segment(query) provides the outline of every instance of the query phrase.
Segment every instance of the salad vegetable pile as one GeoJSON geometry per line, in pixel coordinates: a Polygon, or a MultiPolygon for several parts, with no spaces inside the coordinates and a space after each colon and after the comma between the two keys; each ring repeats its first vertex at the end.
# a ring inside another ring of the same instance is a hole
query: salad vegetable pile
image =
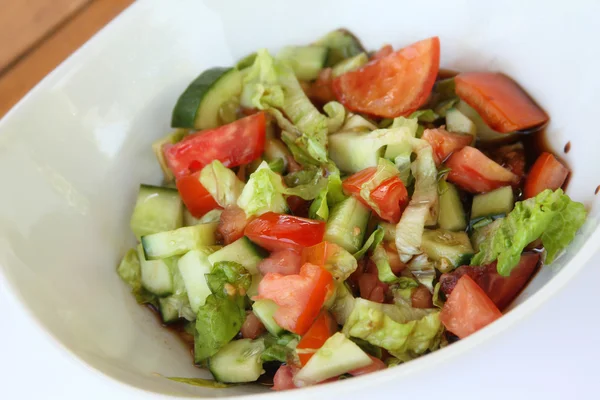
{"type": "Polygon", "coordinates": [[[174,324],[193,341],[194,364],[209,368],[216,382],[193,378],[172,378],[181,382],[219,387],[232,383],[266,381],[269,375],[276,391],[355,376],[404,363],[466,337],[499,318],[542,263],[551,264],[565,250],[586,218],[585,206],[572,200],[561,190],[570,171],[554,155],[545,152],[529,160],[526,137],[539,134],[549,118],[512,79],[493,72],[445,73],[439,69],[440,43],[436,36],[394,51],[390,45],[369,53],[348,30],[335,30],[311,45],[285,47],[274,55],[263,49],[243,59],[235,66],[205,70],[185,90],[176,103],[172,118],[174,132],[152,145],[164,173],[164,186],[141,185],[130,225],[140,244],[126,253],[117,270],[139,303],[153,305],[165,324],[174,324]]]}

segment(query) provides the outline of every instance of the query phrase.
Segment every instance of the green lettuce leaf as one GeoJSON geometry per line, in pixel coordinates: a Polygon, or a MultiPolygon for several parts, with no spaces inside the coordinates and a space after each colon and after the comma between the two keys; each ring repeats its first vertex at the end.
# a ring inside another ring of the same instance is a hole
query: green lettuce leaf
{"type": "MultiPolygon", "coordinates": [[[[391,283],[404,282],[405,279],[408,279],[414,282],[413,280],[409,278],[399,277],[394,274],[392,270],[389,262],[389,258],[387,252],[381,243],[380,243],[375,246],[371,256],[371,260],[375,263],[378,271],[378,276],[379,280],[385,283],[391,283]]],[[[415,282],[415,286],[419,285],[415,282]]]]}
{"type": "Polygon", "coordinates": [[[273,171],[279,174],[283,173],[285,169],[285,161],[281,158],[277,158],[267,163],[269,167],[272,171],[273,171]]]}
{"type": "Polygon", "coordinates": [[[272,361],[287,362],[289,358],[293,353],[299,341],[299,337],[296,335],[289,332],[278,337],[272,335],[268,335],[264,337],[265,349],[261,355],[262,361],[267,362],[272,361]]]}
{"type": "Polygon", "coordinates": [[[370,249],[375,248],[382,242],[384,235],[384,229],[379,225],[374,232],[370,235],[361,248],[357,252],[353,254],[357,260],[363,257],[370,249]]]}
{"type": "Polygon", "coordinates": [[[270,211],[278,213],[285,213],[288,208],[287,203],[283,195],[284,187],[281,176],[270,169],[267,163],[263,161],[255,172],[251,174],[249,179],[238,199],[237,205],[244,210],[247,216],[260,215],[270,211]]]}
{"type": "Polygon", "coordinates": [[[143,288],[141,280],[141,265],[138,257],[138,253],[136,249],[130,249],[125,255],[117,268],[117,272],[120,277],[131,289],[131,291],[139,304],[151,303],[156,305],[157,297],[143,288]]]}
{"type": "Polygon", "coordinates": [[[438,308],[443,308],[445,301],[441,298],[440,294],[441,284],[439,281],[435,286],[434,289],[432,301],[433,301],[433,305],[438,308]]]}
{"type": "Polygon", "coordinates": [[[346,115],[346,111],[344,107],[341,103],[335,101],[331,101],[326,104],[323,108],[328,117],[327,122],[328,129],[328,133],[333,133],[337,131],[341,128],[344,123],[346,115]]]}
{"type": "Polygon", "coordinates": [[[479,245],[479,251],[471,261],[471,265],[485,265],[497,260],[497,267],[498,273],[504,276],[509,276],[512,270],[519,262],[522,251],[530,243],[541,237],[544,246],[548,245],[548,254],[547,263],[552,262],[558,254],[564,250],[572,240],[584,221],[587,214],[583,204],[574,202],[560,189],[553,191],[547,189],[535,197],[516,203],[514,208],[479,245]]]}
{"type": "Polygon", "coordinates": [[[427,109],[423,110],[418,110],[412,113],[412,114],[408,117],[412,119],[415,118],[419,120],[417,121],[431,123],[438,119],[440,117],[434,110],[430,109],[427,109]]]}
{"type": "Polygon", "coordinates": [[[231,206],[236,205],[237,200],[244,188],[245,184],[237,176],[233,171],[226,167],[219,160],[215,160],[203,168],[200,173],[200,182],[204,187],[212,196],[219,205],[224,208],[231,206]]]}
{"type": "Polygon", "coordinates": [[[396,305],[412,307],[412,296],[413,290],[419,286],[419,283],[414,279],[406,277],[400,277],[397,281],[397,283],[393,285],[391,289],[394,297],[394,301],[396,305]]]}
{"type": "Polygon", "coordinates": [[[329,217],[329,208],[327,202],[327,194],[328,190],[326,186],[326,188],[322,189],[318,196],[313,200],[309,209],[309,218],[323,221],[327,221],[329,217]]]}
{"type": "Polygon", "coordinates": [[[249,288],[252,282],[252,275],[241,264],[231,261],[221,261],[215,263],[212,268],[211,273],[205,275],[209,287],[214,295],[215,294],[221,293],[222,296],[232,296],[237,293],[243,297],[249,288]]]}
{"type": "Polygon", "coordinates": [[[433,293],[433,281],[436,277],[435,263],[428,258],[426,254],[421,254],[412,258],[408,265],[408,269],[412,274],[418,281],[420,283],[428,288],[433,293]]]}
{"type": "Polygon", "coordinates": [[[399,315],[406,317],[421,316],[417,319],[407,320],[395,320],[387,311],[393,308],[401,309],[401,307],[380,304],[361,299],[356,299],[354,308],[343,328],[343,332],[349,336],[365,340],[373,345],[384,348],[395,357],[403,361],[408,361],[424,353],[438,348],[443,327],[439,319],[439,311],[434,311],[418,309],[413,309],[415,314],[411,315],[407,314],[402,315],[402,310],[399,315]]]}

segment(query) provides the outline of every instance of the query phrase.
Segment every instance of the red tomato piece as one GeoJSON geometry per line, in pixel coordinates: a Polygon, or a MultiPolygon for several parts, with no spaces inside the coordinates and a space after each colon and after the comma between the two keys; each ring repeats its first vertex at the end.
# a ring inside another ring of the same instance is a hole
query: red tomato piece
{"type": "MultiPolygon", "coordinates": [[[[408,193],[405,186],[399,177],[392,177],[383,182],[370,192],[370,200],[374,202],[379,209],[378,215],[383,219],[392,223],[397,223],[400,219],[402,213],[408,203],[408,193]]],[[[376,173],[377,167],[370,167],[356,173],[343,181],[343,188],[346,193],[352,195],[368,207],[372,208],[360,195],[361,186],[370,179],[376,173]]]]}
{"type": "Polygon", "coordinates": [[[368,355],[372,359],[372,363],[364,367],[353,370],[348,373],[353,376],[358,376],[382,370],[387,368],[386,364],[378,358],[368,355]]]}
{"type": "Polygon", "coordinates": [[[377,60],[386,57],[392,53],[393,53],[393,47],[389,44],[387,44],[383,46],[376,52],[371,56],[370,60],[377,60]]]}
{"type": "Polygon", "coordinates": [[[432,295],[428,288],[422,285],[420,285],[412,291],[411,298],[411,303],[414,308],[433,308],[432,295]]]}
{"type": "Polygon", "coordinates": [[[240,207],[235,206],[225,208],[221,214],[219,224],[217,230],[218,234],[220,234],[226,245],[234,242],[244,236],[244,230],[248,222],[245,212],[240,207]]]}
{"type": "Polygon", "coordinates": [[[433,37],[413,44],[379,59],[375,60],[356,70],[343,74],[333,80],[333,90],[338,100],[351,111],[360,112],[382,117],[391,118],[410,114],[426,102],[434,84],[439,69],[440,45],[438,37],[433,37]]]}
{"type": "Polygon", "coordinates": [[[325,232],[325,222],[293,216],[268,212],[251,221],[246,227],[244,233],[250,240],[262,247],[270,251],[274,251],[282,249],[292,249],[300,252],[302,248],[312,246],[321,242],[325,232]]]}
{"type": "Polygon", "coordinates": [[[454,289],[444,305],[440,314],[440,320],[447,329],[462,339],[484,327],[502,316],[502,314],[493,302],[469,275],[464,275],[458,281],[454,289]]]}
{"type": "Polygon", "coordinates": [[[519,264],[512,271],[509,277],[500,276],[497,271],[497,263],[495,262],[485,266],[462,266],[450,273],[444,274],[440,277],[440,288],[444,294],[449,295],[451,294],[459,279],[464,275],[469,275],[484,291],[500,310],[504,310],[514,299],[526,285],[535,271],[539,261],[540,255],[537,253],[525,253],[521,256],[519,264]]]}
{"type": "Polygon", "coordinates": [[[266,274],[260,282],[258,290],[259,296],[255,299],[267,298],[279,305],[274,317],[275,321],[283,328],[303,336],[308,330],[320,312],[332,280],[332,275],[322,267],[307,263],[302,266],[299,275],[284,275],[273,273],[266,274]]]}
{"type": "Polygon", "coordinates": [[[325,310],[322,310],[319,315],[305,335],[303,335],[297,346],[297,351],[301,365],[304,366],[317,350],[322,347],[326,340],[339,330],[337,324],[329,312],[325,310]]]}
{"type": "Polygon", "coordinates": [[[487,154],[491,159],[517,176],[519,181],[525,176],[525,167],[526,163],[525,156],[525,152],[522,142],[502,146],[489,150],[487,154]]]}
{"type": "Polygon", "coordinates": [[[449,181],[472,193],[480,193],[490,191],[503,186],[515,184],[518,180],[518,177],[489,158],[476,148],[468,146],[461,150],[452,154],[445,164],[451,170],[448,175],[449,181]]]}
{"type": "Polygon", "coordinates": [[[209,211],[220,207],[209,192],[204,187],[199,180],[200,171],[199,171],[191,175],[185,176],[177,180],[177,188],[181,198],[187,208],[194,217],[199,218],[201,217],[209,211]]]}
{"type": "Polygon", "coordinates": [[[293,381],[293,377],[294,375],[292,367],[288,365],[281,365],[276,372],[273,378],[273,385],[272,390],[279,391],[284,390],[295,389],[296,387],[293,381]]]}
{"type": "Polygon", "coordinates": [[[314,102],[318,104],[325,104],[336,99],[335,95],[332,88],[332,68],[324,68],[319,74],[317,79],[313,83],[309,84],[306,91],[306,95],[314,102]]]}
{"type": "Polygon", "coordinates": [[[435,164],[438,166],[451,154],[469,145],[473,142],[473,136],[466,134],[464,134],[449,132],[442,128],[438,128],[436,129],[425,129],[422,138],[428,142],[432,147],[435,164]]]}
{"type": "Polygon", "coordinates": [[[301,255],[302,257],[302,264],[309,263],[323,267],[326,265],[329,259],[336,256],[342,249],[341,247],[333,243],[325,241],[313,246],[304,248],[301,255]]]}
{"type": "Polygon", "coordinates": [[[283,249],[272,252],[269,257],[265,258],[258,264],[258,268],[262,275],[266,275],[268,273],[278,273],[282,275],[291,275],[298,274],[302,265],[303,265],[302,258],[298,252],[290,249],[283,249]]]}
{"type": "Polygon", "coordinates": [[[532,167],[525,181],[524,192],[525,198],[535,197],[538,194],[546,189],[556,190],[563,185],[569,173],[569,171],[563,164],[558,161],[554,155],[544,152],[538,158],[532,167]]]}
{"type": "Polygon", "coordinates": [[[265,327],[252,311],[248,312],[245,320],[241,328],[241,333],[244,338],[254,339],[258,337],[265,332],[265,327]]]}
{"type": "Polygon", "coordinates": [[[520,88],[518,84],[508,77],[500,73],[482,72],[459,73],[455,78],[455,89],[458,96],[477,111],[486,123],[493,129],[499,132],[504,133],[536,127],[547,122],[549,118],[545,112],[534,103],[524,90],[520,88]]]}
{"type": "Polygon", "coordinates": [[[163,149],[164,155],[169,167],[176,177],[180,178],[201,169],[206,165],[215,160],[219,160],[227,167],[233,167],[248,163],[259,157],[264,149],[266,129],[266,119],[264,111],[214,129],[200,131],[186,137],[181,141],[172,145],[166,145],[163,149]]]}

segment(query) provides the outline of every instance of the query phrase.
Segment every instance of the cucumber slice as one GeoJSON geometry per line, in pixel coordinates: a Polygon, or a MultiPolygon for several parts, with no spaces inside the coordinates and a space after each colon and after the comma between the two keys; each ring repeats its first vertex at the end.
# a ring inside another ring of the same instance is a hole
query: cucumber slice
{"type": "Polygon", "coordinates": [[[208,257],[209,262],[214,265],[216,262],[223,261],[233,261],[239,263],[244,267],[253,275],[258,273],[257,265],[262,261],[265,256],[264,252],[251,242],[246,236],[241,238],[217,251],[208,257]]]}
{"type": "Polygon", "coordinates": [[[333,78],[337,77],[343,74],[357,69],[361,67],[368,62],[368,58],[367,54],[363,52],[355,56],[346,59],[341,61],[334,66],[331,73],[333,78]]]}
{"type": "Polygon", "coordinates": [[[446,182],[446,189],[440,196],[439,200],[440,208],[438,220],[440,228],[452,231],[464,231],[467,226],[467,222],[466,217],[461,200],[460,199],[458,191],[453,184],[446,182]]]}
{"type": "Polygon", "coordinates": [[[353,197],[350,197],[335,205],[331,211],[326,226],[324,240],[334,243],[342,247],[351,253],[355,253],[361,248],[364,238],[370,214],[369,209],[353,197]]]}
{"type": "Polygon", "coordinates": [[[163,297],[172,294],[174,289],[173,280],[170,263],[175,261],[170,259],[158,260],[146,260],[144,256],[144,251],[140,243],[137,248],[139,260],[140,260],[141,280],[142,286],[147,290],[155,295],[163,297]]]}
{"type": "Polygon", "coordinates": [[[451,132],[461,133],[468,134],[472,136],[474,141],[477,134],[477,129],[474,123],[460,111],[456,108],[452,108],[446,111],[446,129],[451,132]]]}
{"type": "Polygon", "coordinates": [[[277,310],[279,306],[274,302],[268,299],[263,299],[255,301],[252,306],[253,312],[271,334],[277,336],[284,332],[284,329],[277,324],[274,319],[274,315],[277,310]]]}
{"type": "Polygon", "coordinates": [[[164,231],[168,231],[182,227],[183,211],[183,206],[178,191],[174,189],[145,185],[140,185],[136,203],[130,222],[131,229],[138,239],[143,236],[153,234],[164,231]]]}
{"type": "Polygon", "coordinates": [[[215,232],[219,224],[215,222],[185,227],[174,230],[143,236],[141,240],[146,259],[151,260],[160,259],[187,253],[188,251],[215,244],[216,243],[215,232]]]}
{"type": "Polygon", "coordinates": [[[421,247],[428,257],[434,261],[442,263],[446,263],[453,267],[457,267],[468,263],[474,254],[469,238],[465,232],[454,232],[441,229],[436,230],[425,230],[423,234],[421,247]]]}
{"type": "Polygon", "coordinates": [[[181,128],[200,129],[198,130],[215,128],[221,125],[219,115],[219,111],[224,103],[233,98],[240,95],[242,90],[242,77],[240,72],[235,68],[230,67],[226,68],[217,67],[206,70],[195,79],[180,96],[173,110],[171,123],[172,127],[181,128]]]}
{"type": "Polygon", "coordinates": [[[511,186],[505,186],[484,194],[475,195],[473,198],[471,213],[471,222],[487,217],[494,217],[503,216],[509,213],[514,208],[514,198],[513,191],[511,186]]]}
{"type": "Polygon", "coordinates": [[[152,144],[152,148],[155,155],[160,165],[163,172],[165,182],[174,182],[174,175],[168,167],[164,155],[163,148],[165,144],[173,144],[177,143],[183,139],[188,133],[188,131],[184,129],[177,129],[169,135],[156,141],[152,144]]]}
{"type": "Polygon", "coordinates": [[[329,136],[329,153],[331,158],[341,171],[351,174],[358,172],[369,167],[377,166],[379,158],[383,157],[385,146],[375,140],[373,136],[365,133],[348,131],[344,131],[329,136]]]}
{"type": "Polygon", "coordinates": [[[212,251],[211,248],[205,248],[201,250],[192,250],[179,259],[178,264],[178,268],[184,283],[188,295],[188,299],[193,312],[197,313],[199,308],[205,304],[206,299],[211,293],[210,289],[206,280],[205,275],[211,272],[212,267],[208,259],[208,255],[212,251]]]}
{"type": "Polygon", "coordinates": [[[317,41],[315,44],[325,46],[329,48],[329,56],[327,60],[326,66],[333,66],[347,58],[355,56],[366,51],[359,40],[350,32],[345,29],[339,29],[329,33],[317,41]]]}
{"type": "Polygon", "coordinates": [[[372,363],[370,357],[355,343],[349,339],[341,332],[337,332],[326,341],[323,345],[310,359],[306,364],[294,377],[294,383],[299,387],[311,385],[356,369],[364,367],[372,363]]]}
{"type": "Polygon", "coordinates": [[[277,58],[287,63],[293,69],[294,73],[299,80],[311,81],[317,78],[320,71],[324,68],[329,51],[327,47],[314,45],[315,46],[288,46],[281,49],[277,55],[277,58]]]}
{"type": "Polygon", "coordinates": [[[178,262],[173,262],[169,265],[173,280],[173,292],[170,296],[159,299],[159,309],[163,322],[167,324],[178,321],[183,317],[189,321],[196,320],[196,315],[191,308],[189,301],[188,296],[184,282],[178,267],[178,262]]]}
{"type": "Polygon", "coordinates": [[[263,340],[240,339],[232,341],[222,348],[213,356],[208,360],[208,367],[215,379],[221,382],[234,383],[252,382],[257,380],[264,371],[262,367],[261,355],[265,348],[263,340]]]}

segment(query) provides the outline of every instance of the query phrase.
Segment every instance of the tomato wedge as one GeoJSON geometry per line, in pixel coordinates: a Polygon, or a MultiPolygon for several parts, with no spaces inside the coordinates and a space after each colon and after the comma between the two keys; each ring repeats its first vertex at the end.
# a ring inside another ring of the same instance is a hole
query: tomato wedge
{"type": "Polygon", "coordinates": [[[191,175],[185,176],[177,180],[177,188],[181,198],[189,211],[194,217],[199,218],[209,211],[220,207],[209,192],[203,186],[200,181],[200,171],[199,171],[191,175]]]}
{"type": "Polygon", "coordinates": [[[447,329],[462,339],[484,327],[502,316],[502,314],[493,302],[469,275],[464,275],[458,281],[454,289],[444,305],[440,314],[440,320],[447,329]]]}
{"type": "Polygon", "coordinates": [[[232,243],[244,236],[244,230],[248,222],[245,212],[240,207],[235,206],[225,208],[221,214],[217,231],[223,239],[225,245],[232,243]]]}
{"type": "Polygon", "coordinates": [[[486,156],[479,150],[468,145],[461,150],[452,154],[444,165],[451,169],[448,175],[449,181],[472,193],[480,193],[490,191],[503,186],[515,184],[518,180],[517,176],[508,170],[504,168],[486,156]]]}
{"type": "Polygon", "coordinates": [[[291,249],[300,252],[303,248],[312,246],[321,242],[325,232],[325,222],[319,221],[287,215],[268,212],[251,221],[246,227],[244,233],[250,240],[262,247],[270,251],[286,249],[291,249]]]}
{"type": "MultiPolygon", "coordinates": [[[[399,177],[393,177],[384,181],[371,192],[370,197],[371,201],[379,208],[378,215],[383,219],[392,223],[397,223],[400,219],[402,213],[408,203],[408,193],[405,186],[399,177]]],[[[373,208],[360,195],[361,186],[373,176],[378,168],[375,167],[369,167],[349,177],[343,181],[343,188],[346,193],[352,195],[368,207],[373,208]]]]}
{"type": "Polygon", "coordinates": [[[377,60],[386,57],[392,53],[393,53],[393,47],[389,44],[387,44],[383,46],[371,56],[370,60],[377,60]]]}
{"type": "Polygon", "coordinates": [[[284,390],[295,389],[296,387],[293,381],[294,372],[291,366],[287,365],[281,365],[276,372],[273,378],[273,385],[272,390],[279,391],[284,390]]]}
{"type": "Polygon", "coordinates": [[[555,156],[547,152],[543,152],[538,158],[532,167],[525,181],[524,192],[525,198],[535,197],[538,194],[546,189],[556,190],[563,185],[570,171],[561,163],[557,160],[555,156]]]}
{"type": "Polygon", "coordinates": [[[278,273],[284,275],[289,275],[298,274],[301,267],[304,263],[300,254],[294,250],[288,249],[281,249],[273,252],[266,258],[261,261],[258,265],[258,269],[261,274],[265,275],[268,273],[278,273]]]}
{"type": "Polygon", "coordinates": [[[514,81],[505,75],[499,73],[483,72],[460,73],[455,78],[455,89],[458,96],[477,111],[486,123],[493,129],[499,132],[504,133],[536,127],[547,122],[549,118],[545,112],[535,104],[523,89],[514,81]]]}
{"type": "Polygon", "coordinates": [[[439,69],[440,45],[438,37],[433,37],[413,44],[379,59],[375,60],[356,70],[343,74],[333,80],[333,90],[338,100],[351,111],[389,118],[410,114],[426,102],[435,81],[439,69]]]}
{"type": "Polygon", "coordinates": [[[177,179],[202,169],[206,165],[215,160],[219,160],[227,167],[233,167],[248,163],[259,157],[264,149],[266,129],[266,118],[264,112],[259,112],[218,128],[200,131],[188,136],[178,143],[171,145],[166,145],[163,150],[167,164],[177,179]]]}
{"type": "Polygon", "coordinates": [[[540,257],[539,253],[525,253],[521,256],[519,264],[512,271],[509,277],[500,276],[497,271],[497,263],[495,262],[485,266],[461,266],[450,273],[444,274],[440,277],[440,288],[445,295],[450,295],[454,289],[459,279],[464,275],[469,275],[484,291],[500,310],[504,310],[514,299],[520,292],[527,283],[535,271],[540,257]]]}
{"type": "Polygon", "coordinates": [[[305,91],[307,96],[316,103],[321,104],[325,104],[336,99],[332,87],[332,68],[324,68],[319,74],[317,78],[314,82],[309,85],[305,91]]]}
{"type": "Polygon", "coordinates": [[[333,278],[331,274],[323,268],[306,262],[302,267],[299,274],[286,276],[276,273],[267,273],[260,282],[258,290],[259,295],[256,299],[269,299],[280,305],[274,316],[275,321],[283,328],[300,335],[304,335],[308,330],[318,315],[323,304],[333,278]]]}
{"type": "Polygon", "coordinates": [[[451,154],[469,145],[473,142],[473,136],[467,134],[453,133],[441,128],[435,129],[425,129],[422,138],[428,142],[432,147],[435,164],[438,166],[451,154]]]}
{"type": "Polygon", "coordinates": [[[297,351],[301,365],[304,366],[317,350],[322,347],[326,340],[334,334],[337,330],[337,324],[329,312],[325,310],[322,310],[317,318],[306,333],[302,337],[297,346],[297,351]]]}

